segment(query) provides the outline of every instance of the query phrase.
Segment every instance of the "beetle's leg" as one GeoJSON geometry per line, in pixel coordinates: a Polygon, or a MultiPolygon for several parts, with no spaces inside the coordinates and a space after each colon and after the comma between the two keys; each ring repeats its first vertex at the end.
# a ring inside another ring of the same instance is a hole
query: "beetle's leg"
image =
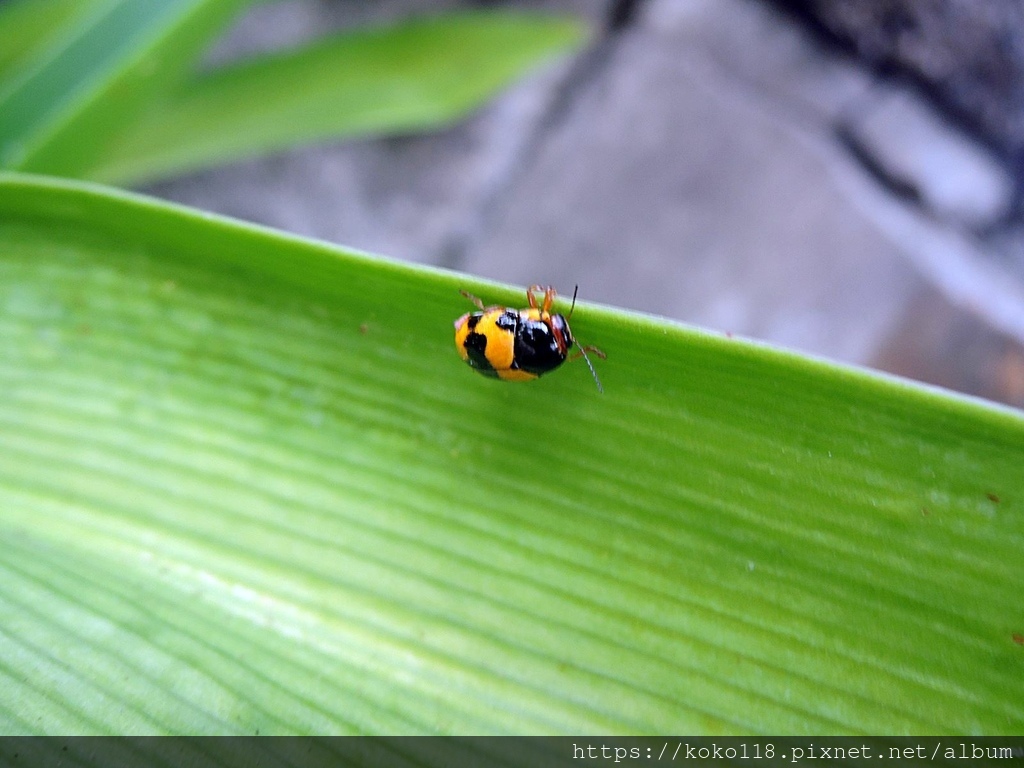
{"type": "Polygon", "coordinates": [[[589,352],[603,360],[607,358],[607,354],[597,347],[592,345],[578,347],[578,351],[567,359],[570,361],[577,359],[585,354],[585,352],[589,352]]]}
{"type": "Polygon", "coordinates": [[[545,287],[536,284],[530,286],[527,291],[529,307],[535,309],[539,308],[534,293],[545,293],[545,287]]]}
{"type": "Polygon", "coordinates": [[[480,310],[484,310],[484,306],[482,300],[476,296],[467,292],[467,291],[460,289],[459,291],[461,295],[462,295],[468,299],[480,310]]]}
{"type": "Polygon", "coordinates": [[[550,286],[545,289],[545,293],[542,311],[545,313],[549,313],[557,294],[555,288],[550,286]]]}

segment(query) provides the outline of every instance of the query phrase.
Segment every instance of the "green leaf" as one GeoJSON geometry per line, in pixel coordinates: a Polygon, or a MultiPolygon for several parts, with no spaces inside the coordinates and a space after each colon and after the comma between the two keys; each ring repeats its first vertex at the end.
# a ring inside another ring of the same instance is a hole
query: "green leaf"
{"type": "Polygon", "coordinates": [[[1024,418],[1017,412],[618,310],[579,304],[572,319],[577,337],[604,348],[602,396],[580,362],[526,385],[481,378],[460,362],[452,344],[452,320],[469,309],[458,287],[494,302],[522,305],[523,293],[449,273],[385,261],[102,188],[9,174],[0,183],[0,731],[7,733],[821,733],[1014,734],[1024,730],[1024,613],[1024,418]]]}
{"type": "Polygon", "coordinates": [[[116,133],[136,118],[145,106],[182,76],[205,45],[249,0],[90,0],[72,15],[63,3],[41,2],[37,4],[15,6],[17,24],[5,35],[22,57],[30,50],[33,54],[0,83],[0,167],[73,176],[86,174],[116,133]],[[48,15],[66,20],[59,32],[46,37],[41,45],[32,39],[33,32],[39,32],[48,15]]]}
{"type": "Polygon", "coordinates": [[[452,123],[541,60],[580,44],[585,27],[572,19],[508,13],[470,13],[406,22],[392,28],[363,30],[323,40],[298,50],[264,56],[185,79],[200,52],[229,19],[253,0],[84,0],[78,4],[59,0],[22,0],[0,8],[0,168],[130,183],[328,137],[415,130],[452,123]]]}
{"type": "Polygon", "coordinates": [[[190,80],[138,122],[131,124],[90,174],[93,178],[121,183],[170,174],[329,137],[348,137],[387,132],[409,132],[448,124],[460,118],[545,58],[571,50],[583,40],[584,28],[577,20],[524,14],[480,12],[406,21],[394,27],[359,30],[324,39],[301,49],[264,56],[217,70],[190,80]]]}
{"type": "Polygon", "coordinates": [[[0,82],[9,78],[42,50],[58,46],[57,40],[62,36],[73,32],[76,26],[89,15],[107,4],[107,0],[9,0],[0,4],[0,82]]]}

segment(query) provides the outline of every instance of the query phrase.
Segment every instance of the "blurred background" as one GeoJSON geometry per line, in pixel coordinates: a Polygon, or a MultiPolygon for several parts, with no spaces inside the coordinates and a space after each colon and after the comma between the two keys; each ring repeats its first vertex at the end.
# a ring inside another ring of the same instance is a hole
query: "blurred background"
{"type": "Polygon", "coordinates": [[[1017,0],[532,0],[480,2],[425,0],[291,0],[254,6],[222,39],[208,61],[220,63],[289,45],[337,30],[480,6],[575,15],[588,21],[592,35],[580,51],[542,66],[454,126],[427,134],[317,144],[145,186],[149,194],[372,252],[523,285],[548,282],[569,293],[578,282],[583,299],[649,312],[851,363],[870,366],[1024,408],[1024,5],[1017,0]]]}

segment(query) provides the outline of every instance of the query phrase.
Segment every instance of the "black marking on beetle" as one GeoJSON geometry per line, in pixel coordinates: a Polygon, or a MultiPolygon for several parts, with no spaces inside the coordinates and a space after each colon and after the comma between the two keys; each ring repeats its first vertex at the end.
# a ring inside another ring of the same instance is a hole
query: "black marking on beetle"
{"type": "Polygon", "coordinates": [[[514,335],[520,322],[520,315],[516,310],[506,309],[495,321],[495,325],[501,329],[510,332],[514,335]]]}
{"type": "Polygon", "coordinates": [[[486,355],[487,338],[485,335],[473,332],[468,335],[465,340],[464,346],[468,356],[470,366],[482,373],[496,378],[497,374],[486,355]]]}

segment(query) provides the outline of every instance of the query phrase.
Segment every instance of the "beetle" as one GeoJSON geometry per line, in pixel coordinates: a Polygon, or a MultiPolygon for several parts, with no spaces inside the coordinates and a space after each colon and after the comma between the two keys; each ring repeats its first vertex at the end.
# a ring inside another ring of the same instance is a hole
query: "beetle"
{"type": "Polygon", "coordinates": [[[485,307],[480,298],[460,290],[480,311],[467,313],[455,320],[455,344],[462,359],[471,367],[483,375],[507,381],[530,381],[556,369],[569,359],[584,358],[601,393],[603,389],[587,352],[606,360],[606,354],[595,346],[579,346],[578,351],[570,358],[569,351],[576,343],[568,323],[574,310],[578,286],[574,291],[572,303],[568,317],[550,311],[558,293],[554,288],[532,285],[527,290],[528,307],[519,310],[502,306],[485,307]]]}

